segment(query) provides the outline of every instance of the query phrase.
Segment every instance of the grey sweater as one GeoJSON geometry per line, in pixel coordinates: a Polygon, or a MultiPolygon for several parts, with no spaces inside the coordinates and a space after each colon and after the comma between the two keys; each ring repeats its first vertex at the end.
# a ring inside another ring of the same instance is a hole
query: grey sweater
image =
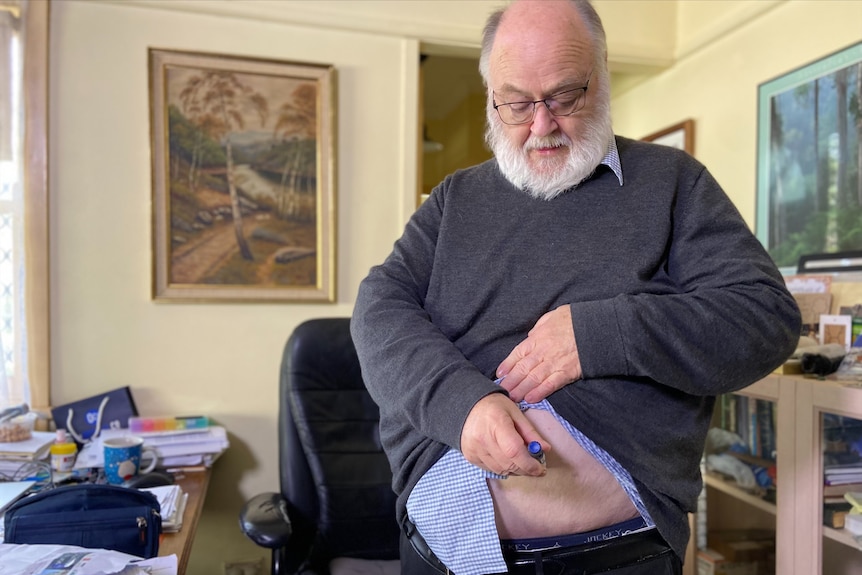
{"type": "Polygon", "coordinates": [[[501,174],[494,159],[446,178],[414,214],[384,264],[374,267],[360,286],[351,327],[366,384],[381,411],[380,436],[392,467],[400,522],[411,488],[449,446],[459,449],[461,428],[477,400],[501,390],[492,383],[495,369],[545,312],[569,304],[584,377],[548,397],[558,412],[628,469],[661,534],[681,557],[689,537],[686,513],[694,511],[702,483],[699,465],[716,395],[744,387],[773,371],[794,350],[800,331],[800,314],[776,267],[720,187],[700,163],[679,150],[617,137],[625,185],[604,165],[588,181],[550,201],[534,200],[512,186],[501,174]]]}

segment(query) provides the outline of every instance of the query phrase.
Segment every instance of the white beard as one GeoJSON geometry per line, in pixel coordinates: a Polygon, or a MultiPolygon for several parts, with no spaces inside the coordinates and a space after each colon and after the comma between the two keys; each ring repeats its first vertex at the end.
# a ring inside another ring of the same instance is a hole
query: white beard
{"type": "Polygon", "coordinates": [[[531,136],[519,149],[505,133],[505,127],[490,101],[487,107],[487,126],[485,140],[495,156],[502,173],[512,184],[536,199],[550,200],[590,177],[606,155],[613,133],[608,101],[604,94],[598,92],[599,104],[583,120],[579,140],[576,145],[562,132],[546,137],[531,136]],[[552,158],[536,160],[536,166],[531,166],[529,155],[530,149],[568,146],[569,152],[567,160],[552,158]]]}

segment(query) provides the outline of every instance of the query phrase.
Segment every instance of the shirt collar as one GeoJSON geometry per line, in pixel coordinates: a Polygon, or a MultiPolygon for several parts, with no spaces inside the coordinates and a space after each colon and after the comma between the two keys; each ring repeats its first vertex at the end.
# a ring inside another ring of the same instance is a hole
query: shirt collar
{"type": "Polygon", "coordinates": [[[621,163],[616,143],[615,137],[612,135],[608,146],[608,150],[604,158],[600,163],[609,167],[618,178],[621,187],[624,183],[621,163]]]}

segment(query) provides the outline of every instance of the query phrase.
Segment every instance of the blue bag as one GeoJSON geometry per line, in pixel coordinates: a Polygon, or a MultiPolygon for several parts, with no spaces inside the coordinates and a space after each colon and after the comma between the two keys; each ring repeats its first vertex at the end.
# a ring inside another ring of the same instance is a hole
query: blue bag
{"type": "Polygon", "coordinates": [[[156,497],[151,493],[121,486],[94,484],[81,484],[54,488],[26,497],[13,504],[5,513],[5,543],[73,545],[88,548],[97,548],[113,550],[144,558],[157,557],[161,530],[160,506],[156,497]]]}
{"type": "Polygon", "coordinates": [[[57,428],[65,428],[67,432],[79,444],[84,444],[87,440],[97,437],[101,429],[109,429],[128,428],[128,418],[139,415],[129,387],[125,386],[97,395],[52,408],[52,416],[57,428]]]}

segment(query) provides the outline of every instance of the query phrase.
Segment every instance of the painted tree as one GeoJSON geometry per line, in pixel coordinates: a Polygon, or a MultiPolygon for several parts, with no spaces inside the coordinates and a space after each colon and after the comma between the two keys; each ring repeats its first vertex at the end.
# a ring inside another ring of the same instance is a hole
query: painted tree
{"type": "Polygon", "coordinates": [[[857,136],[856,140],[857,146],[857,194],[858,205],[862,208],[862,63],[856,64],[856,83],[855,106],[855,124],[857,136]]]}
{"type": "Polygon", "coordinates": [[[259,93],[240,81],[234,73],[225,71],[209,70],[189,78],[181,95],[194,111],[193,122],[210,136],[223,142],[226,160],[226,177],[230,196],[232,215],[237,244],[243,259],[253,260],[253,255],[244,236],[240,201],[235,182],[231,135],[245,128],[245,112],[251,112],[257,115],[262,127],[265,123],[268,115],[268,107],[266,99],[259,93]]]}
{"type": "Polygon", "coordinates": [[[199,100],[199,87],[202,77],[194,76],[188,80],[179,97],[183,114],[193,127],[193,132],[190,145],[190,154],[187,178],[188,189],[192,192],[196,191],[198,169],[203,147],[203,140],[205,136],[207,127],[212,120],[204,117],[204,111],[199,100]]]}
{"type": "Polygon", "coordinates": [[[769,142],[772,161],[770,180],[773,187],[770,191],[770,220],[771,221],[769,247],[778,247],[784,239],[783,218],[783,187],[782,183],[783,175],[783,157],[784,137],[782,117],[778,105],[778,98],[770,98],[770,137],[769,142]]]}
{"type": "Polygon", "coordinates": [[[837,179],[837,206],[839,210],[845,208],[848,186],[848,126],[847,122],[848,114],[848,76],[849,68],[842,68],[835,73],[836,94],[837,104],[835,109],[838,138],[837,179]]]}
{"type": "Polygon", "coordinates": [[[302,174],[307,171],[309,161],[303,153],[302,140],[315,138],[317,122],[317,87],[312,83],[303,83],[291,93],[291,99],[283,104],[280,108],[274,132],[276,138],[281,138],[283,143],[291,142],[290,152],[286,153],[281,177],[278,207],[280,216],[295,217],[300,214],[300,195],[299,186],[302,174]]]}

